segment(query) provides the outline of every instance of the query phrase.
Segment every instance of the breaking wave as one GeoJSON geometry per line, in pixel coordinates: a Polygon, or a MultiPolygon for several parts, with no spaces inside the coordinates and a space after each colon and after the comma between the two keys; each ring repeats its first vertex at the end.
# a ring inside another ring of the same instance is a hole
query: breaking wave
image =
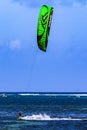
{"type": "Polygon", "coordinates": [[[30,94],[26,93],[28,94],[23,93],[18,95],[25,96],[37,96],[41,94],[30,94]]]}
{"type": "Polygon", "coordinates": [[[36,93],[21,93],[17,95],[24,96],[66,96],[73,97],[71,96],[80,97],[87,97],[87,94],[46,94],[42,93],[44,94],[36,93]]]}

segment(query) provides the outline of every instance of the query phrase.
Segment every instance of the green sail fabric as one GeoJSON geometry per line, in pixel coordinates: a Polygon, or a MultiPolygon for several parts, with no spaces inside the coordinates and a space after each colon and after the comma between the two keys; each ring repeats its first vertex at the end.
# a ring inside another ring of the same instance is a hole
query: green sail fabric
{"type": "Polygon", "coordinates": [[[44,50],[42,51],[46,51],[47,47],[49,33],[51,24],[53,11],[53,7],[45,5],[43,5],[40,10],[40,12],[38,20],[37,35],[37,41],[39,49],[44,50]]]}

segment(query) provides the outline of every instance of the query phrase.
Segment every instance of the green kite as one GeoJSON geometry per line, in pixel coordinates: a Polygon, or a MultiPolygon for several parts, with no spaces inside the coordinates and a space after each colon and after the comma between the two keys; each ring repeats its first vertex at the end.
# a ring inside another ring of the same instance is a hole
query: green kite
{"type": "Polygon", "coordinates": [[[37,35],[37,41],[39,49],[40,49],[46,52],[48,40],[49,33],[52,19],[53,11],[53,7],[45,5],[43,5],[40,10],[40,12],[38,20],[37,35]]]}

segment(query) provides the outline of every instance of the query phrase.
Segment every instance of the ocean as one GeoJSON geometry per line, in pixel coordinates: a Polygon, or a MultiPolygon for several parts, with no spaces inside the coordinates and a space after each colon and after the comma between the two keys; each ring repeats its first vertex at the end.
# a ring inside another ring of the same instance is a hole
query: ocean
{"type": "Polygon", "coordinates": [[[7,95],[7,97],[2,96],[2,93],[0,93],[0,130],[87,130],[87,93],[41,93],[21,92],[22,93],[18,92],[14,93],[6,93],[7,95]],[[18,120],[18,113],[21,112],[22,114],[22,120],[18,120]]]}

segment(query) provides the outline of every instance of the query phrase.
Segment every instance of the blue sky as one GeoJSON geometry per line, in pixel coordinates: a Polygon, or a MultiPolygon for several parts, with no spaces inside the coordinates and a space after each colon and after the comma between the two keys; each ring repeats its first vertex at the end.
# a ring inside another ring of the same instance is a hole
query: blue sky
{"type": "Polygon", "coordinates": [[[49,91],[50,92],[87,92],[87,0],[61,0],[47,0],[36,1],[30,0],[6,0],[4,1],[0,1],[0,18],[1,16],[0,23],[0,91],[32,91],[39,92],[37,91],[45,92],[49,91]],[[54,7],[54,12],[51,27],[49,40],[47,50],[47,52],[45,53],[39,50],[37,46],[37,24],[40,8],[43,4],[47,4],[54,7]]]}

